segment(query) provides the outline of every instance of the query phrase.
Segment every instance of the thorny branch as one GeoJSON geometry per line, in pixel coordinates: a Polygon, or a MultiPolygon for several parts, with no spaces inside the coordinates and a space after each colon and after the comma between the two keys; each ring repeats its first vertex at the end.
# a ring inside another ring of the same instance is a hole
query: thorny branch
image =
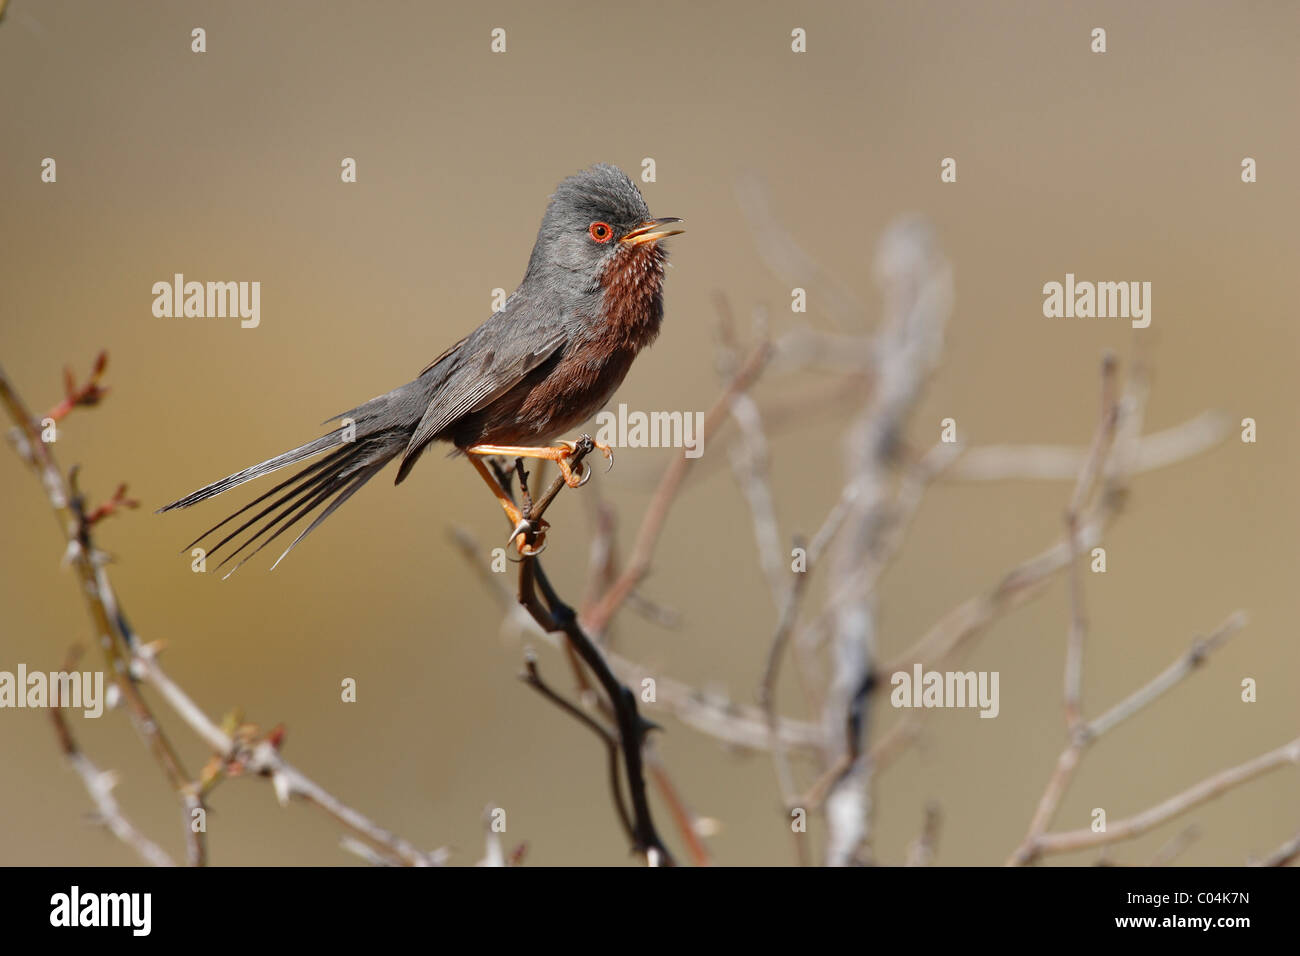
{"type": "Polygon", "coordinates": [[[610,782],[613,802],[627,836],[631,839],[636,839],[634,826],[628,814],[622,790],[622,779],[619,763],[620,746],[618,737],[576,705],[565,699],[542,680],[534,654],[530,650],[526,653],[525,672],[520,678],[565,712],[592,730],[607,747],[610,782]]]}
{"type": "MultiPolygon", "coordinates": [[[[132,636],[112,590],[105,568],[108,558],[94,547],[86,504],[73,480],[67,480],[56,464],[50,445],[42,438],[42,427],[28,411],[4,370],[0,367],[0,400],[15,426],[10,435],[17,452],[39,477],[66,540],[65,558],[77,574],[99,648],[104,656],[105,664],[138,733],[160,765],[182,808],[182,823],[190,865],[202,865],[206,859],[205,835],[190,824],[195,811],[202,807],[197,785],[185,770],[174,748],[163,732],[130,673],[129,664],[134,650],[132,636]]],[[[97,385],[107,365],[107,354],[100,352],[88,385],[77,387],[70,371],[65,375],[65,400],[46,417],[56,423],[77,405],[96,405],[105,392],[97,385]]],[[[101,519],[110,512],[102,510],[96,512],[101,519]]]]}
{"type": "MultiPolygon", "coordinates": [[[[144,862],[154,866],[170,867],[176,865],[167,852],[138,829],[125,815],[113,794],[118,780],[113,772],[100,770],[79,748],[60,705],[57,701],[51,708],[51,715],[63,754],[80,779],[95,805],[97,820],[122,842],[136,852],[144,862]]],[[[71,671],[80,655],[80,648],[74,648],[64,666],[64,671],[71,671]]]]}
{"type": "MultiPolygon", "coordinates": [[[[246,728],[232,735],[208,717],[186,692],[167,676],[156,658],[161,643],[145,644],[135,635],[120,607],[105,568],[108,559],[96,549],[90,532],[95,523],[115,510],[101,508],[88,513],[74,480],[65,480],[48,443],[5,372],[0,367],[0,400],[15,426],[10,435],[19,456],[38,476],[67,540],[67,560],[78,574],[97,640],[115,684],[136,729],[161,766],[182,807],[188,862],[200,866],[206,861],[205,833],[192,823],[213,781],[204,785],[187,774],[140,689],[148,683],[217,756],[222,775],[249,774],[269,778],[281,806],[295,798],[316,805],[387,862],[431,866],[445,861],[446,851],[425,852],[379,826],[337,798],[284,760],[279,751],[280,736],[276,731],[259,739],[246,728]]],[[[128,824],[111,796],[111,777],[95,769],[74,743],[64,717],[55,716],[60,743],[114,833],[150,863],[163,863],[166,855],[128,824]]],[[[78,389],[69,377],[61,417],[73,407],[96,404],[105,391],[97,386],[107,360],[101,353],[90,385],[78,389]]],[[[124,487],[113,498],[120,505],[126,504],[124,487]]]]}
{"type": "MultiPolygon", "coordinates": [[[[672,865],[673,859],[658,835],[652,818],[646,791],[643,750],[646,732],[653,727],[640,716],[633,692],[616,677],[602,652],[585,632],[572,608],[561,599],[548,580],[535,554],[523,553],[519,563],[518,602],[545,632],[563,632],[574,651],[595,676],[602,687],[615,718],[631,806],[630,816],[623,803],[621,786],[615,781],[612,785],[617,811],[625,827],[629,823],[635,851],[643,853],[651,866],[672,865]]],[[[534,502],[529,499],[522,463],[516,462],[521,479],[521,496],[525,503],[524,518],[538,522],[566,482],[558,475],[544,494],[534,502]]],[[[591,451],[595,446],[588,436],[582,436],[570,461],[570,466],[576,470],[591,451]]],[[[573,715],[586,717],[566,703],[563,708],[573,715]]],[[[529,531],[524,542],[531,547],[536,533],[529,531]]],[[[558,696],[547,694],[554,702],[561,702],[558,696]]]]}

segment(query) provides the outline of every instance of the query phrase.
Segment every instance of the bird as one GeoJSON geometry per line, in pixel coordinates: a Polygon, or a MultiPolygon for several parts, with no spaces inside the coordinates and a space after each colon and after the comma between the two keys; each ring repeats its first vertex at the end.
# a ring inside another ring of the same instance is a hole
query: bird
{"type": "MultiPolygon", "coordinates": [[[[321,423],[339,423],[326,434],[207,485],[157,510],[159,514],[192,506],[267,475],[315,459],[196,538],[187,551],[253,511],[204,552],[207,558],[232,545],[218,568],[245,553],[227,575],[314,513],[314,518],[283,551],[272,568],[391,461],[398,460],[394,484],[401,484],[433,441],[449,443],[452,456],[465,455],[492,491],[513,527],[510,539],[521,554],[537,554],[544,545],[546,522],[529,522],[482,459],[494,455],[555,461],[570,488],[582,485],[590,476],[590,465],[568,463],[578,444],[560,438],[600,411],[622,383],[637,355],[657,338],[664,317],[663,290],[667,253],[661,240],[685,232],[678,217],[653,218],[637,185],[618,167],[600,162],[559,182],[546,208],[522,281],[498,311],[432,361],[411,381],[321,423]]],[[[592,445],[612,462],[612,449],[593,440],[592,445]]]]}

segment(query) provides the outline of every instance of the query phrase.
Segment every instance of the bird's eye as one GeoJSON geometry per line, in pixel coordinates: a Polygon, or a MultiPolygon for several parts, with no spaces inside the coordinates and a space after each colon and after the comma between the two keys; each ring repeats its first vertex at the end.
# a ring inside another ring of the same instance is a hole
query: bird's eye
{"type": "Polygon", "coordinates": [[[609,241],[613,234],[612,226],[604,222],[598,221],[592,223],[589,228],[589,233],[592,239],[598,243],[605,243],[609,241]]]}

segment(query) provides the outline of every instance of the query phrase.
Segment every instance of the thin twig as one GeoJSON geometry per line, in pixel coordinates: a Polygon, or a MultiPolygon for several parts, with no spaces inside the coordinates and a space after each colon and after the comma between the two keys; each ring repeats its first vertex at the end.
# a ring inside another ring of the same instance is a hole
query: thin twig
{"type": "MultiPolygon", "coordinates": [[[[653,676],[656,682],[657,704],[688,726],[728,746],[748,751],[767,751],[770,746],[770,734],[765,716],[759,708],[738,703],[717,693],[706,692],[663,673],[651,674],[645,666],[614,652],[605,652],[610,665],[619,678],[630,685],[636,685],[645,677],[653,676]]],[[[496,575],[488,572],[479,574],[489,592],[502,608],[511,624],[527,635],[544,640],[561,649],[568,646],[566,641],[542,629],[529,613],[518,604],[517,597],[496,575]]],[[[820,749],[822,733],[817,724],[783,716],[778,722],[778,732],[781,743],[791,750],[811,755],[820,749]]],[[[481,571],[481,546],[464,532],[453,533],[453,540],[468,563],[481,571]]]]}
{"type": "Polygon", "coordinates": [[[1116,383],[1117,360],[1109,351],[1102,359],[1101,415],[1088,455],[1080,471],[1065,515],[1066,535],[1069,546],[1069,600],[1070,614],[1064,674],[1064,699],[1067,728],[1073,733],[1081,719],[1081,711],[1084,645],[1087,631],[1087,621],[1083,591],[1083,567],[1079,558],[1078,527],[1082,509],[1104,467],[1107,453],[1112,445],[1119,418],[1119,406],[1116,383]]]}
{"type": "Polygon", "coordinates": [[[520,562],[519,585],[519,601],[545,631],[562,631],[605,690],[616,717],[632,809],[634,850],[645,854],[650,865],[671,864],[672,859],[654,827],[645,790],[642,744],[648,726],[638,714],[634,693],[617,679],[600,650],[579,625],[572,609],[559,598],[547,581],[535,556],[525,555],[520,562]],[[545,604],[537,592],[539,587],[545,597],[545,604]]]}
{"type": "MultiPolygon", "coordinates": [[[[130,642],[101,558],[92,541],[83,499],[64,477],[55,460],[50,445],[43,441],[37,424],[4,371],[0,367],[0,400],[15,425],[15,446],[21,456],[37,474],[66,539],[66,558],[78,575],[96,639],[112,677],[132,719],[133,726],[160,765],[183,810],[183,826],[190,865],[203,865],[206,861],[205,835],[189,824],[197,801],[197,789],[130,675],[128,665],[130,642]]],[[[101,352],[94,382],[106,362],[101,352]]]]}
{"type": "Polygon", "coordinates": [[[936,855],[942,817],[939,807],[936,803],[930,802],[925,806],[922,830],[919,836],[907,848],[906,865],[910,867],[929,866],[933,864],[936,855]]]}
{"type": "Polygon", "coordinates": [[[418,866],[442,865],[449,855],[445,850],[426,852],[373,822],[359,811],[345,804],[285,760],[272,739],[248,743],[229,734],[213,721],[161,667],[150,645],[140,645],[131,662],[133,672],[157,691],[181,718],[225,763],[241,767],[247,772],[270,779],[280,806],[287,806],[293,797],[315,805],[354,834],[407,865],[418,866]]]}
{"type": "Polygon", "coordinates": [[[1228,618],[1208,637],[1195,641],[1188,650],[1147,684],[1084,725],[1083,732],[1088,739],[1096,739],[1149,704],[1188,676],[1205,662],[1209,654],[1220,648],[1236,633],[1247,625],[1247,614],[1238,610],[1228,618]]]}
{"type": "Polygon", "coordinates": [[[1121,722],[1139,711],[1185,678],[1204,662],[1208,654],[1222,646],[1228,639],[1245,625],[1246,617],[1241,611],[1231,615],[1209,638],[1195,641],[1190,649],[1149,682],[1091,722],[1080,721],[1072,730],[1069,741],[1060,754],[1023,839],[1008,861],[1012,866],[1033,862],[1041,853],[1041,838],[1051,824],[1086,748],[1121,722]]]}
{"type": "Polygon", "coordinates": [[[627,810],[622,790],[622,782],[619,765],[619,740],[615,735],[580,708],[567,700],[547,685],[540,676],[535,654],[529,648],[525,660],[526,672],[520,676],[523,681],[595,733],[606,746],[608,758],[608,769],[613,802],[625,832],[630,839],[636,839],[633,824],[627,810]]]}
{"type": "MultiPolygon", "coordinates": [[[[51,706],[51,715],[63,754],[80,779],[95,805],[97,822],[101,823],[123,843],[135,851],[145,863],[160,867],[176,866],[174,862],[163,849],[134,826],[125,815],[112,793],[119,779],[114,772],[100,770],[78,747],[58,700],[51,706]]],[[[63,670],[71,672],[80,654],[80,648],[74,648],[63,670]]]]}
{"type": "Polygon", "coordinates": [[[693,863],[697,866],[712,866],[712,857],[703,839],[707,823],[693,812],[682,797],[669,772],[659,756],[653,740],[647,740],[644,745],[645,763],[651,777],[668,807],[685,842],[693,863]]]}
{"type": "Polygon", "coordinates": [[[1265,857],[1257,861],[1252,861],[1251,865],[1270,867],[1277,867],[1286,866],[1300,859],[1300,831],[1298,833],[1286,841],[1265,857]]]}
{"type": "Polygon", "coordinates": [[[1137,837],[1172,819],[1197,807],[1219,795],[1273,770],[1300,763],[1300,737],[1288,743],[1253,759],[1215,774],[1156,805],[1131,817],[1108,822],[1105,831],[1095,831],[1090,828],[1041,835],[1037,840],[1035,848],[1037,855],[1060,853],[1109,844],[1137,837]]]}
{"type": "MultiPolygon", "coordinates": [[[[1023,445],[987,445],[969,448],[945,476],[945,481],[1058,480],[1075,480],[1088,454],[1088,449],[1071,446],[1023,445]]],[[[1206,411],[1179,425],[1142,436],[1129,469],[1129,474],[1140,474],[1179,463],[1195,455],[1213,448],[1222,442],[1231,429],[1231,420],[1222,412],[1206,411]]]]}
{"type": "Polygon", "coordinates": [[[62,476],[47,445],[40,441],[39,432],[8,378],[0,368],[0,400],[17,426],[15,443],[22,458],[34,468],[69,540],[69,558],[79,574],[100,645],[137,729],[161,763],[180,799],[190,864],[201,864],[207,856],[204,830],[192,825],[195,810],[202,809],[199,787],[185,773],[152,712],[141,696],[137,680],[152,685],[190,728],[229,764],[236,764],[271,779],[278,799],[284,804],[293,796],[315,804],[357,835],[384,849],[388,854],[412,865],[442,863],[446,852],[425,853],[369,821],[365,816],[337,799],[282,759],[272,739],[253,744],[238,741],[215,724],[160,667],[154,645],[142,643],[128,625],[91,538],[82,499],[62,476]]]}
{"type": "MultiPolygon", "coordinates": [[[[631,805],[631,834],[635,850],[644,854],[651,865],[672,864],[672,858],[659,837],[653,822],[645,788],[643,745],[645,734],[651,726],[639,714],[633,692],[618,680],[600,649],[586,634],[572,608],[561,600],[550,584],[535,554],[523,553],[519,563],[518,601],[544,631],[564,633],[573,649],[595,676],[605,692],[616,721],[631,805]]],[[[557,476],[545,492],[533,502],[528,518],[539,523],[548,507],[566,484],[563,476],[557,476]]],[[[584,434],[569,459],[571,467],[589,467],[582,462],[594,449],[594,443],[584,434]]],[[[626,821],[620,789],[615,791],[620,817],[626,821]]],[[[524,533],[526,546],[534,544],[535,532],[524,533]]]]}

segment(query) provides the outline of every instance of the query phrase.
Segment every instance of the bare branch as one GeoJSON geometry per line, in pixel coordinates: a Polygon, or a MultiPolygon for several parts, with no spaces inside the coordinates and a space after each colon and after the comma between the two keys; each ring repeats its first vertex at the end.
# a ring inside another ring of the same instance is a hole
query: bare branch
{"type": "Polygon", "coordinates": [[[632,840],[636,836],[632,821],[628,813],[622,790],[622,780],[619,768],[619,740],[615,735],[585,712],[549,687],[541,678],[534,653],[527,648],[525,664],[526,669],[521,679],[565,712],[593,731],[606,746],[608,759],[608,769],[613,802],[626,834],[632,840]]]}
{"type": "MultiPolygon", "coordinates": [[[[112,794],[118,781],[115,773],[99,770],[77,745],[61,707],[56,704],[51,709],[51,715],[62,750],[69,764],[80,778],[96,809],[96,819],[148,864],[160,867],[176,866],[174,861],[161,847],[136,828],[128,819],[112,794]]],[[[71,670],[80,651],[75,648],[64,670],[71,670]]]]}
{"type": "Polygon", "coordinates": [[[1150,703],[1185,678],[1202,663],[1210,653],[1220,647],[1245,624],[1245,615],[1239,611],[1232,615],[1208,638],[1194,642],[1190,650],[1144,686],[1091,722],[1079,722],[1070,727],[1070,740],[1059,756],[1056,766],[1040,799],[1024,839],[1008,861],[1012,864],[1023,864],[1036,859],[1040,852],[1039,840],[1051,824],[1085,749],[1114,727],[1150,703]]]}
{"type": "MultiPolygon", "coordinates": [[[[15,448],[41,481],[46,495],[65,536],[65,556],[78,575],[98,646],[138,733],[160,765],[182,808],[188,811],[197,801],[197,789],[129,673],[130,638],[100,557],[93,544],[83,497],[64,478],[47,443],[42,440],[39,428],[2,368],[0,368],[0,399],[15,426],[15,448]]],[[[65,414],[78,404],[96,404],[104,394],[97,381],[106,366],[107,356],[101,352],[91,384],[95,396],[93,402],[76,398],[89,393],[75,388],[69,378],[65,414]]],[[[195,831],[186,820],[183,828],[191,865],[202,865],[206,859],[204,835],[195,831]]]]}
{"type": "MultiPolygon", "coordinates": [[[[944,477],[949,481],[992,481],[1016,479],[1075,480],[1087,457],[1087,449],[1067,446],[987,445],[969,448],[944,477]]],[[[1208,411],[1200,414],[1177,426],[1143,436],[1138,444],[1129,474],[1138,474],[1177,464],[1218,446],[1230,432],[1231,420],[1221,412],[1208,411]]]]}
{"type": "Polygon", "coordinates": [[[17,426],[15,444],[20,454],[37,472],[68,539],[68,554],[79,575],[99,643],[138,732],[149,745],[177,793],[184,815],[184,830],[191,864],[203,864],[206,854],[203,831],[191,825],[193,811],[202,807],[199,787],[185,773],[140,691],[137,680],[152,684],[182,719],[224,761],[270,778],[282,806],[295,796],[317,805],[350,830],[408,864],[439,864],[446,853],[426,854],[369,821],[364,815],[342,803],[313,781],[284,761],[272,739],[249,745],[222,731],[164,671],[156,659],[155,646],[142,643],[126,623],[101,559],[93,546],[82,500],[76,489],[65,483],[49,449],[10,382],[0,368],[0,400],[17,426]]]}
{"type": "Polygon", "coordinates": [[[1078,551],[1078,525],[1082,509],[1105,465],[1107,453],[1111,446],[1119,420],[1119,406],[1116,384],[1116,358],[1108,352],[1102,360],[1102,395],[1100,420],[1087,457],[1077,479],[1065,516],[1066,534],[1070,549],[1069,599],[1070,616],[1065,663],[1064,686],[1065,714],[1068,729],[1075,730],[1081,718],[1081,706],[1084,644],[1087,626],[1083,592],[1083,570],[1078,551]]]}
{"type": "Polygon", "coordinates": [[[1043,835],[1037,839],[1035,849],[1039,855],[1065,852],[1113,843],[1137,837],[1225,792],[1281,767],[1300,763],[1300,737],[1286,744],[1246,762],[1220,772],[1144,811],[1131,817],[1108,823],[1104,831],[1096,832],[1089,828],[1043,835]]]}
{"type": "Polygon", "coordinates": [[[1271,867],[1277,867],[1286,866],[1300,859],[1300,831],[1297,834],[1286,841],[1265,857],[1257,861],[1252,861],[1252,865],[1271,867]]]}
{"type": "Polygon", "coordinates": [[[932,865],[936,854],[942,816],[937,804],[930,802],[925,806],[922,833],[908,846],[906,866],[912,867],[932,865]]]}
{"type": "Polygon", "coordinates": [[[1220,648],[1236,633],[1247,625],[1247,616],[1243,611],[1237,611],[1221,624],[1209,637],[1195,641],[1190,648],[1167,668],[1142,687],[1126,698],[1084,725],[1083,734],[1091,740],[1099,737],[1152,702],[1187,677],[1205,662],[1209,654],[1220,648]]]}

